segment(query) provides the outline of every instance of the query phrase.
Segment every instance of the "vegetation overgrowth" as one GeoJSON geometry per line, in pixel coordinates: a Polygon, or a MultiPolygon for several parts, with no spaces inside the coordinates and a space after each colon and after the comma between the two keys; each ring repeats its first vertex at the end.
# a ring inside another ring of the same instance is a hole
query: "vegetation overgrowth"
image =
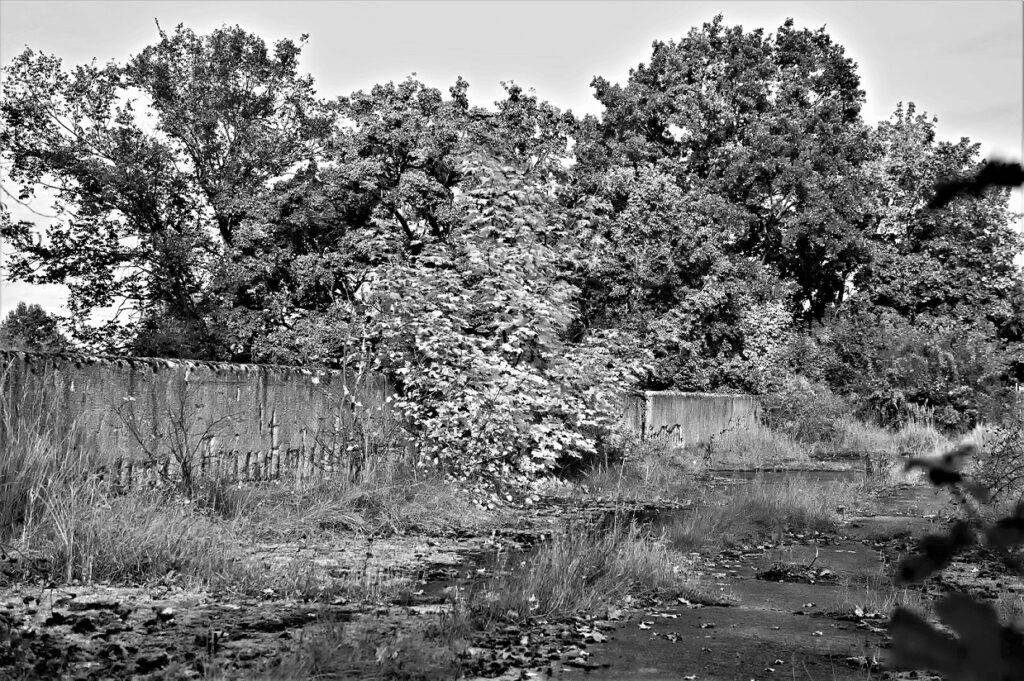
{"type": "Polygon", "coordinates": [[[5,260],[12,279],[69,286],[69,313],[57,323],[41,309],[18,308],[1,324],[0,341],[11,347],[64,347],[148,356],[272,362],[382,372],[394,381],[424,466],[513,493],[573,460],[602,459],[623,389],[731,390],[765,395],[774,430],[803,442],[836,440],[840,414],[895,428],[926,414],[943,433],[960,432],[1005,413],[1022,378],[1024,282],[1014,259],[1022,251],[1003,181],[929,202],[935,184],[982,168],[976,142],[936,140],[936,120],[907,102],[877,126],[864,122],[858,67],[823,29],[800,28],[790,19],[772,33],[729,26],[720,15],[675,41],[654,43],[652,57],[617,85],[597,76],[591,84],[604,109],[600,118],[563,112],[513,82],[492,109],[470,106],[467,81],[460,79],[445,92],[411,78],[334,99],[322,98],[300,66],[306,38],[268,43],[242,28],[224,26],[202,36],[183,26],[157,30],[157,40],[126,61],[68,67],[55,57],[27,49],[5,66],[0,129],[4,179],[24,201],[46,187],[60,216],[34,238],[36,226],[3,210],[0,231],[13,250],[5,260]],[[116,320],[96,326],[91,312],[109,305],[121,310],[116,320]]]}
{"type": "MultiPolygon", "coordinates": [[[[123,63],[65,68],[58,58],[27,49],[5,66],[0,122],[4,178],[24,201],[45,187],[59,216],[43,230],[0,209],[0,235],[13,246],[8,273],[16,280],[67,285],[70,311],[59,322],[39,308],[20,306],[0,324],[0,344],[14,349],[75,349],[147,356],[272,362],[385,374],[397,388],[395,407],[412,427],[415,466],[364,471],[344,484],[297,482],[250,486],[193,477],[188,467],[199,443],[179,413],[178,477],[152,489],[119,489],[84,452],[87,434],[53,418],[60,399],[36,390],[33,403],[0,389],[0,548],[13,559],[0,578],[55,583],[177,584],[303,599],[384,602],[409,594],[409,575],[363,569],[340,577],[306,555],[268,564],[251,558],[248,544],[359,536],[368,542],[405,533],[483,532],[508,520],[510,511],[478,501],[524,498],[574,471],[588,497],[691,499],[695,507],[659,534],[617,518],[611,528],[570,525],[451,604],[455,614],[440,630],[360,644],[330,621],[278,670],[286,677],[319,675],[343,656],[368,676],[387,666],[400,678],[414,662],[442,674],[457,667],[453,647],[473,628],[579,615],[632,599],[702,594],[683,553],[836,528],[841,512],[868,493],[864,483],[751,482],[741,493],[709,492],[699,479],[711,463],[758,469],[808,465],[829,453],[868,454],[870,481],[902,475],[904,456],[934,483],[954,489],[971,517],[948,536],[933,536],[897,573],[905,582],[926,579],[979,537],[1006,554],[1021,538],[1024,457],[1018,385],[1024,378],[1024,284],[1006,183],[933,202],[935,184],[985,169],[977,143],[937,141],[935,119],[902,102],[886,122],[866,124],[857,67],[827,33],[786,22],[774,32],[745,31],[717,17],[677,41],[655,43],[650,61],[632,70],[624,85],[593,79],[601,118],[565,113],[511,82],[492,110],[471,106],[461,77],[444,93],[413,78],[327,101],[298,66],[306,37],[272,44],[236,26],[202,35],[180,25],[123,63]],[[616,432],[622,396],[627,389],[742,391],[762,396],[765,429],[722,433],[696,448],[673,451],[616,432]],[[985,455],[970,470],[992,493],[983,494],[937,454],[971,428],[985,455]],[[113,305],[118,318],[95,326],[91,313],[113,305]]],[[[872,607],[897,607],[891,622],[898,659],[968,679],[999,658],[965,636],[957,660],[943,655],[951,640],[905,608],[914,598],[897,589],[882,592],[872,607]]],[[[979,621],[993,637],[1017,641],[993,608],[952,596],[937,603],[937,614],[956,630],[979,621]]],[[[1016,616],[1020,601],[1004,596],[1000,612],[1016,616]]]]}
{"type": "Polygon", "coordinates": [[[507,557],[495,566],[499,575],[477,587],[467,604],[472,617],[486,625],[499,621],[525,623],[531,618],[562,620],[578,615],[592,614],[615,607],[634,599],[673,598],[693,591],[695,585],[687,556],[671,549],[663,539],[651,536],[649,530],[615,517],[610,527],[571,523],[526,556],[507,557]]]}
{"type": "MultiPolygon", "coordinates": [[[[1010,593],[1000,593],[994,603],[955,589],[936,601],[930,610],[941,626],[936,627],[916,610],[900,603],[891,613],[889,628],[893,648],[891,662],[897,668],[924,668],[938,672],[953,681],[992,679],[1013,681],[1024,678],[1024,630],[1019,625],[1020,599],[1010,593]]],[[[969,478],[965,471],[970,468],[969,461],[981,452],[975,443],[965,442],[937,457],[908,460],[905,469],[920,468],[935,487],[947,490],[958,503],[962,517],[947,531],[925,536],[918,542],[917,551],[901,560],[893,575],[896,585],[918,584],[948,568],[959,555],[969,552],[987,554],[1013,571],[1022,572],[1021,549],[1024,544],[1024,499],[1011,506],[1004,503],[986,513],[977,505],[992,503],[991,490],[969,478]]],[[[1024,424],[1018,417],[1015,430],[1019,433],[1024,424]]],[[[1017,450],[1012,455],[1019,459],[1024,453],[1017,450]]]]}
{"type": "Polygon", "coordinates": [[[768,482],[756,477],[752,482],[736,486],[732,489],[718,489],[706,491],[689,512],[683,514],[665,529],[672,546],[682,551],[711,551],[746,544],[756,544],[772,538],[778,542],[786,532],[803,533],[823,532],[836,529],[842,519],[841,509],[852,509],[865,495],[865,485],[861,482],[817,482],[793,478],[768,482]]]}

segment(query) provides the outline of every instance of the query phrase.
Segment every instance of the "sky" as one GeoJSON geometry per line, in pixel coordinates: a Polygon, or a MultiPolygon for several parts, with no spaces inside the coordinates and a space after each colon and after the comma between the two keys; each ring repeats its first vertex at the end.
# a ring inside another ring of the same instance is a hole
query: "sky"
{"type": "MultiPolygon", "coordinates": [[[[158,39],[155,19],[167,30],[181,22],[201,34],[225,24],[239,25],[269,41],[309,34],[300,69],[313,74],[321,97],[340,96],[412,75],[444,92],[460,75],[470,83],[470,103],[487,107],[502,96],[501,82],[512,80],[557,106],[580,115],[602,113],[589,84],[595,75],[624,84],[631,68],[649,60],[652,41],[677,39],[721,12],[727,24],[772,31],[791,16],[799,29],[823,27],[857,64],[866,99],[862,117],[871,125],[888,118],[899,102],[911,102],[939,119],[937,137],[954,141],[965,135],[980,144],[983,157],[1024,158],[1024,6],[1020,0],[914,1],[895,0],[791,2],[650,2],[606,0],[346,1],[329,0],[236,2],[165,0],[0,0],[0,63],[6,64],[27,46],[62,58],[66,66],[92,61],[123,61],[158,39]]],[[[0,277],[0,318],[20,302],[38,303],[51,312],[64,312],[64,288],[8,282],[0,277]]],[[[41,219],[8,201],[15,219],[41,219]]],[[[1019,190],[1012,196],[1012,210],[1024,213],[1024,201],[1019,190]]]]}

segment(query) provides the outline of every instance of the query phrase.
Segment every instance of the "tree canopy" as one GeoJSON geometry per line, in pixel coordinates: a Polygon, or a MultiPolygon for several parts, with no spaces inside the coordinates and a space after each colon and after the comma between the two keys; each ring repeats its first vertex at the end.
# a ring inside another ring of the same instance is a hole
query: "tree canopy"
{"type": "Polygon", "coordinates": [[[0,322],[0,349],[42,352],[58,352],[70,350],[71,345],[59,328],[59,320],[45,311],[40,305],[21,302],[0,322]]]}
{"type": "Polygon", "coordinates": [[[47,224],[2,220],[2,235],[16,249],[8,264],[12,279],[69,286],[69,326],[80,347],[146,355],[339,366],[384,372],[395,379],[425,455],[456,471],[487,470],[494,479],[537,476],[561,458],[596,452],[622,390],[645,388],[771,392],[796,375],[818,381],[893,420],[910,404],[940,406],[951,428],[973,422],[1023,372],[1024,282],[1014,259],[1023,250],[1003,188],[929,207],[935,183],[978,170],[978,144],[935,140],[935,121],[908,103],[874,128],[860,118],[864,97],[855,65],[823,29],[798,28],[791,19],[771,33],[728,26],[720,15],[677,41],[654,43],[650,61],[633,69],[624,85],[593,78],[602,116],[577,118],[512,82],[492,108],[471,107],[463,78],[442,91],[412,78],[327,100],[299,67],[305,38],[268,43],[239,27],[222,27],[202,36],[180,25],[122,64],[64,66],[57,58],[28,49],[4,67],[0,125],[5,178],[25,202],[41,191],[54,196],[58,218],[47,224]],[[96,309],[119,305],[120,317],[99,327],[89,321],[96,309]],[[900,339],[899,353],[877,338],[900,339]],[[972,356],[956,350],[968,338],[972,356]]]}

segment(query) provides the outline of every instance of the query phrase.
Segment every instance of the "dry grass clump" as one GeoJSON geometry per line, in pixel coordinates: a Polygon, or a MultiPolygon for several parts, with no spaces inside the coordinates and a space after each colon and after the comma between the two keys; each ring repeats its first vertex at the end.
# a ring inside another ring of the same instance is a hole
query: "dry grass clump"
{"type": "Polygon", "coordinates": [[[602,496],[622,500],[669,498],[684,498],[689,496],[693,487],[693,476],[707,468],[702,461],[688,452],[675,450],[658,440],[643,440],[633,438],[624,445],[624,454],[618,459],[605,463],[598,463],[579,480],[573,492],[587,496],[602,496]]]}
{"type": "Polygon", "coordinates": [[[751,483],[724,490],[712,490],[699,502],[666,527],[667,536],[672,546],[684,551],[711,549],[779,536],[786,531],[801,532],[834,530],[840,520],[838,508],[850,505],[863,492],[862,485],[848,482],[820,482],[792,476],[779,481],[766,481],[757,477],[751,483]]]}
{"type": "Polygon", "coordinates": [[[900,452],[906,452],[916,456],[927,456],[936,455],[949,448],[952,444],[951,440],[936,429],[933,425],[916,421],[911,421],[901,427],[896,434],[896,449],[900,452]]]}
{"type": "Polygon", "coordinates": [[[28,531],[24,545],[35,554],[45,557],[46,570],[51,579],[67,582],[77,580],[82,582],[105,581],[124,584],[145,583],[168,576],[202,584],[208,584],[229,578],[237,569],[242,554],[239,539],[227,526],[215,522],[185,504],[169,502],[158,495],[135,494],[111,497],[95,493],[88,485],[67,486],[47,494],[44,501],[45,511],[28,531]]]}
{"type": "Polygon", "coordinates": [[[854,583],[848,578],[843,586],[842,595],[843,604],[850,613],[859,610],[866,615],[879,615],[888,617],[895,607],[905,607],[924,612],[931,611],[931,602],[918,586],[896,586],[888,574],[880,573],[858,583],[854,583]]]}
{"type": "Polygon", "coordinates": [[[9,366],[0,365],[0,541],[10,538],[42,511],[43,492],[61,481],[88,477],[89,472],[98,469],[98,464],[79,453],[84,437],[77,426],[64,424],[60,417],[63,405],[60,391],[32,390],[14,383],[9,366]]]}
{"type": "Polygon", "coordinates": [[[728,430],[713,439],[704,446],[707,463],[719,468],[748,470],[755,469],[776,468],[788,465],[807,465],[810,461],[810,452],[814,449],[785,433],[763,427],[754,429],[736,429],[728,430]]]}
{"type": "Polygon", "coordinates": [[[298,536],[306,537],[353,532],[380,535],[419,533],[436,534],[458,530],[478,530],[506,524],[510,520],[503,511],[487,511],[472,502],[471,497],[456,486],[438,477],[381,484],[371,480],[342,487],[329,481],[289,482],[261,486],[243,485],[223,485],[215,491],[215,502],[209,504],[222,517],[233,522],[240,530],[256,539],[268,541],[281,541],[298,536]]]}
{"type": "Polygon", "coordinates": [[[671,549],[663,539],[652,537],[635,524],[615,524],[609,529],[600,530],[592,525],[579,523],[573,525],[540,546],[529,555],[511,564],[498,565],[499,575],[480,586],[470,596],[468,606],[477,623],[499,620],[523,621],[531,617],[558,619],[590,612],[621,602],[628,597],[638,598],[676,595],[692,592],[695,582],[689,570],[689,558],[671,549]]]}

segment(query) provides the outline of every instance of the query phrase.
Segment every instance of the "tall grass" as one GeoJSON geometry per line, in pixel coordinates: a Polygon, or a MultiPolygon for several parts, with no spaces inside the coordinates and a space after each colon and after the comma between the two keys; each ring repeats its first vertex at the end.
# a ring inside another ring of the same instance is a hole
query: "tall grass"
{"type": "Polygon", "coordinates": [[[330,594],[376,599],[409,578],[395,574],[347,572],[340,576],[306,558],[286,556],[269,566],[252,558],[248,548],[254,544],[295,540],[328,542],[356,534],[368,537],[419,531],[435,533],[503,524],[502,515],[487,515],[441,484],[417,483],[404,488],[365,488],[358,495],[352,487],[333,490],[325,484],[307,487],[225,485],[216,492],[206,491],[218,501],[192,499],[170,490],[115,492],[92,479],[50,477],[39,495],[38,507],[31,522],[23,524],[16,548],[33,558],[39,576],[62,583],[103,581],[132,585],[170,578],[189,585],[252,592],[272,589],[277,594],[305,598],[330,594]]]}
{"type": "Polygon", "coordinates": [[[688,557],[674,551],[662,539],[652,537],[634,523],[616,523],[609,529],[599,529],[588,523],[575,523],[527,555],[498,564],[499,575],[478,587],[469,600],[469,609],[479,625],[498,620],[524,621],[531,617],[558,619],[595,611],[599,608],[622,602],[627,596],[638,597],[668,596],[691,592],[695,585],[688,557]]]}
{"type": "Polygon", "coordinates": [[[620,456],[605,463],[598,463],[581,477],[575,491],[588,495],[608,496],[621,500],[651,500],[658,497],[681,498],[688,496],[693,486],[693,475],[706,469],[704,463],[690,453],[673,449],[659,440],[643,440],[632,437],[620,456]]]}
{"type": "Polygon", "coordinates": [[[840,421],[836,426],[834,439],[826,444],[836,450],[894,455],[907,453],[917,456],[927,456],[938,453],[949,447],[950,440],[930,424],[919,421],[909,421],[895,431],[863,421],[848,418],[840,421]]]}
{"type": "Polygon", "coordinates": [[[861,485],[848,482],[815,482],[793,476],[780,481],[765,481],[759,477],[748,484],[737,485],[730,489],[709,492],[691,509],[679,515],[675,521],[666,527],[667,536],[672,546],[683,551],[695,551],[772,538],[779,539],[784,531],[800,532],[834,530],[840,520],[839,508],[853,503],[864,491],[861,485]]]}
{"type": "Polygon", "coordinates": [[[763,427],[754,429],[736,429],[724,432],[706,445],[708,465],[720,468],[743,469],[756,469],[775,468],[809,463],[812,447],[800,442],[788,434],[763,427]]]}
{"type": "Polygon", "coordinates": [[[895,607],[908,607],[920,611],[929,610],[931,603],[925,594],[918,587],[894,585],[890,575],[880,571],[880,574],[870,576],[866,579],[855,582],[848,578],[844,581],[841,592],[843,606],[850,612],[860,609],[864,614],[889,616],[895,607]]]}
{"type": "Polygon", "coordinates": [[[89,484],[67,486],[46,496],[46,516],[34,529],[38,536],[31,537],[33,546],[46,555],[51,578],[56,580],[89,582],[102,581],[124,584],[144,583],[169,576],[177,576],[192,582],[208,584],[231,579],[242,557],[242,547],[237,536],[226,527],[180,503],[170,503],[158,496],[135,494],[111,497],[98,492],[89,484]]]}
{"type": "Polygon", "coordinates": [[[511,519],[510,513],[502,510],[486,511],[472,501],[472,497],[453,484],[438,477],[430,479],[407,477],[403,479],[389,473],[388,483],[370,479],[341,486],[325,480],[297,481],[257,486],[212,481],[199,489],[198,504],[226,521],[231,521],[239,532],[259,541],[282,541],[299,536],[310,537],[350,532],[382,536],[415,533],[440,534],[453,531],[482,530],[508,525],[511,519]]]}
{"type": "Polygon", "coordinates": [[[34,391],[17,379],[11,365],[0,365],[0,541],[8,539],[36,521],[45,510],[46,492],[71,481],[86,478],[96,463],[81,453],[82,435],[75,424],[68,425],[60,418],[63,407],[63,396],[53,384],[34,391]]]}

